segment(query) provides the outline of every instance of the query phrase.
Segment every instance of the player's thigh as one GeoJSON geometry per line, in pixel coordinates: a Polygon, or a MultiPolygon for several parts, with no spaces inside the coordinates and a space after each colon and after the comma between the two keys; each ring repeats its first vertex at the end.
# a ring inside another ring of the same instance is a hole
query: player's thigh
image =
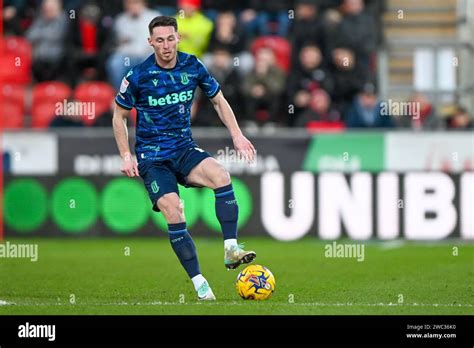
{"type": "Polygon", "coordinates": [[[152,203],[152,207],[154,211],[161,211],[157,204],[158,200],[167,194],[174,193],[177,195],[179,193],[176,176],[165,166],[157,164],[151,164],[146,166],[140,165],[139,172],[144,182],[145,187],[152,203]]]}
{"type": "Polygon", "coordinates": [[[194,167],[186,178],[186,182],[188,185],[199,186],[203,186],[208,187],[214,189],[225,186],[230,184],[230,176],[228,172],[216,159],[212,157],[208,157],[202,161],[195,167],[194,167]]]}

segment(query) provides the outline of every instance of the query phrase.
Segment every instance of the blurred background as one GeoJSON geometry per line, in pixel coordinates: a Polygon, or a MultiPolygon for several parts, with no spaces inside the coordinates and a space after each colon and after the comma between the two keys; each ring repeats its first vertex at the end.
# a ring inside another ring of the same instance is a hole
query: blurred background
{"type": "MultiPolygon", "coordinates": [[[[234,156],[229,136],[206,97],[198,92],[192,112],[193,133],[197,143],[224,164],[233,176],[240,208],[241,235],[269,235],[280,240],[296,240],[308,234],[326,239],[345,237],[356,239],[441,239],[451,237],[473,240],[474,154],[473,124],[474,98],[474,2],[465,0],[274,0],[270,1],[164,0],[87,1],[69,0],[4,0],[0,66],[3,182],[3,235],[8,236],[64,236],[165,235],[166,224],[160,214],[153,213],[141,180],[120,177],[120,161],[111,126],[114,96],[125,73],[153,52],[147,42],[149,21],[159,14],[177,17],[181,37],[180,50],[197,55],[219,82],[244,131],[257,147],[258,161],[249,167],[234,156]]],[[[200,236],[220,231],[214,212],[214,200],[211,190],[181,190],[189,227],[200,236]]],[[[133,146],[135,112],[129,121],[131,142],[133,146]]]]}

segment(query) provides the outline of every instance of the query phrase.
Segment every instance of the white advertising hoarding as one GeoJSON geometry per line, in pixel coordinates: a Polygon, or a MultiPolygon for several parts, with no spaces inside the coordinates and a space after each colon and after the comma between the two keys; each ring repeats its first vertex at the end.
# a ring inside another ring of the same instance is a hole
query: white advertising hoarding
{"type": "Polygon", "coordinates": [[[2,137],[2,151],[9,155],[9,163],[11,175],[55,175],[58,170],[58,145],[57,136],[53,133],[42,133],[27,132],[23,133],[4,133],[2,137]]]}
{"type": "Polygon", "coordinates": [[[385,139],[385,170],[401,172],[408,171],[441,171],[453,173],[457,173],[474,170],[474,133],[444,132],[416,133],[412,132],[387,132],[385,139]]]}

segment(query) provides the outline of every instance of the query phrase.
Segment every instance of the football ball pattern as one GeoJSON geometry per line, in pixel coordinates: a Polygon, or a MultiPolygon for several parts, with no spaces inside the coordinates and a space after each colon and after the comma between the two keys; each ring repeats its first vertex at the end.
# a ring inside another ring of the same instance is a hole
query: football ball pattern
{"type": "Polygon", "coordinates": [[[271,271],[266,267],[259,265],[249,265],[239,273],[236,283],[237,294],[244,299],[259,300],[268,299],[273,293],[275,289],[275,279],[271,271]]]}

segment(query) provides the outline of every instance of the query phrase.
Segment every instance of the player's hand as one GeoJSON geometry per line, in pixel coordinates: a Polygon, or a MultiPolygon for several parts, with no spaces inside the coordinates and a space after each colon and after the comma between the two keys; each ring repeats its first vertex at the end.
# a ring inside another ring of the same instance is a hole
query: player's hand
{"type": "Polygon", "coordinates": [[[138,166],[137,162],[133,159],[130,153],[128,153],[123,156],[121,172],[129,177],[139,176],[138,166]]]}
{"type": "Polygon", "coordinates": [[[256,157],[256,151],[252,143],[243,135],[238,135],[240,136],[233,137],[233,141],[235,150],[242,156],[243,156],[248,163],[250,163],[254,161],[256,157]]]}

